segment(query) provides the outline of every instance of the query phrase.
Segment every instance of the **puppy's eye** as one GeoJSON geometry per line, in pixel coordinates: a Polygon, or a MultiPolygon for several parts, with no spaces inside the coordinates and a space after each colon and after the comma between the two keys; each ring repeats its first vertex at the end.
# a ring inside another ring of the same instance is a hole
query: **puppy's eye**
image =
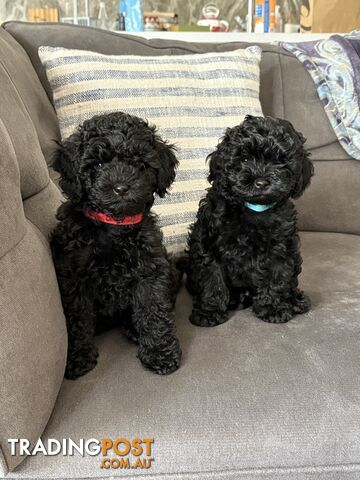
{"type": "Polygon", "coordinates": [[[245,157],[243,160],[242,158],[242,163],[247,163],[248,161],[247,157],[246,159],[245,157]]]}
{"type": "Polygon", "coordinates": [[[146,167],[144,163],[142,161],[139,165],[139,169],[140,171],[144,171],[146,167]]]}
{"type": "Polygon", "coordinates": [[[102,163],[98,163],[97,165],[100,169],[103,165],[102,163]]]}

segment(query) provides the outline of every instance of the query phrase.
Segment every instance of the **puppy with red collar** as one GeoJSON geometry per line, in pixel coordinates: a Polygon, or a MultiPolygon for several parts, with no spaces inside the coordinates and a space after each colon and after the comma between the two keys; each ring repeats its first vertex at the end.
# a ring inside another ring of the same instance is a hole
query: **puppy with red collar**
{"type": "Polygon", "coordinates": [[[163,198],[174,179],[177,162],[173,147],[161,139],[154,128],[142,119],[120,112],[97,116],[86,121],[67,139],[60,144],[53,166],[61,174],[60,185],[68,199],[59,209],[57,216],[59,222],[52,235],[51,244],[67,325],[69,344],[65,377],[74,379],[86,373],[95,367],[98,355],[94,340],[95,334],[114,325],[120,327],[129,338],[138,343],[138,357],[144,366],[159,374],[170,374],[180,366],[181,352],[175,330],[174,316],[172,310],[172,278],[171,271],[156,218],[150,211],[156,193],[163,198]]]}

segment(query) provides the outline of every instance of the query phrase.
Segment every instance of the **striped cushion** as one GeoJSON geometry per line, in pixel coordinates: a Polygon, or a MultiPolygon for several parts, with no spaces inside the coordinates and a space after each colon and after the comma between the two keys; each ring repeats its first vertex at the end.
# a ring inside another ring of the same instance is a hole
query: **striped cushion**
{"type": "Polygon", "coordinates": [[[158,127],[162,136],[177,145],[180,164],[171,194],[162,199],[157,198],[153,210],[160,215],[160,222],[168,251],[178,251],[183,249],[189,224],[194,221],[199,201],[208,185],[206,179],[208,172],[205,162],[206,157],[216,146],[225,129],[241,122],[246,114],[262,115],[259,99],[259,66],[261,51],[258,46],[224,53],[212,53],[177,56],[108,56],[88,51],[70,50],[62,48],[40,47],[39,54],[51,85],[62,137],[68,137],[77,126],[94,115],[114,111],[123,111],[147,119],[158,127]]]}

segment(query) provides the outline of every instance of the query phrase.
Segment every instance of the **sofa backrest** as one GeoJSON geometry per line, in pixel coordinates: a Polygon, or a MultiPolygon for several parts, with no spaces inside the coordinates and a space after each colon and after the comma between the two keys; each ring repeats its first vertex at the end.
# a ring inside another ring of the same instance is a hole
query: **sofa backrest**
{"type": "MultiPolygon", "coordinates": [[[[315,176],[310,187],[298,202],[299,218],[299,228],[305,230],[332,231],[360,234],[360,216],[356,214],[360,207],[360,164],[348,156],[339,143],[318,98],[312,79],[298,60],[279,46],[266,44],[259,44],[263,49],[261,68],[260,97],[264,114],[285,118],[291,121],[298,130],[302,131],[307,140],[307,146],[311,153],[315,166],[315,176]]],[[[8,22],[4,27],[25,49],[50,100],[51,91],[43,68],[37,54],[38,47],[43,45],[90,50],[106,54],[154,55],[199,53],[211,51],[226,51],[247,46],[245,42],[220,43],[191,43],[179,41],[158,39],[148,40],[138,37],[114,33],[92,28],[80,27],[62,24],[33,24],[17,22],[8,22]]],[[[39,124],[50,122],[53,134],[55,130],[53,113],[47,109],[47,114],[39,124]]]]}
{"type": "Polygon", "coordinates": [[[0,30],[0,287],[0,478],[5,474],[7,468],[12,469],[21,461],[21,457],[10,455],[9,438],[26,438],[33,442],[41,435],[50,416],[62,381],[66,356],[66,326],[47,237],[55,222],[54,214],[61,200],[60,192],[50,179],[44,155],[51,155],[51,139],[57,136],[56,116],[25,51],[5,30],[0,30]]]}

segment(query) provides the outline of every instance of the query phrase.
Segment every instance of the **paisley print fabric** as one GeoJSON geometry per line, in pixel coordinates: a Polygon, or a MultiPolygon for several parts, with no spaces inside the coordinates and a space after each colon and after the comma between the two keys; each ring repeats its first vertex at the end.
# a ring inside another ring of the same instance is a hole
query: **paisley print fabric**
{"type": "Polygon", "coordinates": [[[327,39],[298,43],[282,43],[282,47],[296,56],[308,71],[315,83],[320,100],[323,105],[330,122],[342,146],[349,155],[360,161],[360,29],[346,36],[334,35],[327,39]]]}

